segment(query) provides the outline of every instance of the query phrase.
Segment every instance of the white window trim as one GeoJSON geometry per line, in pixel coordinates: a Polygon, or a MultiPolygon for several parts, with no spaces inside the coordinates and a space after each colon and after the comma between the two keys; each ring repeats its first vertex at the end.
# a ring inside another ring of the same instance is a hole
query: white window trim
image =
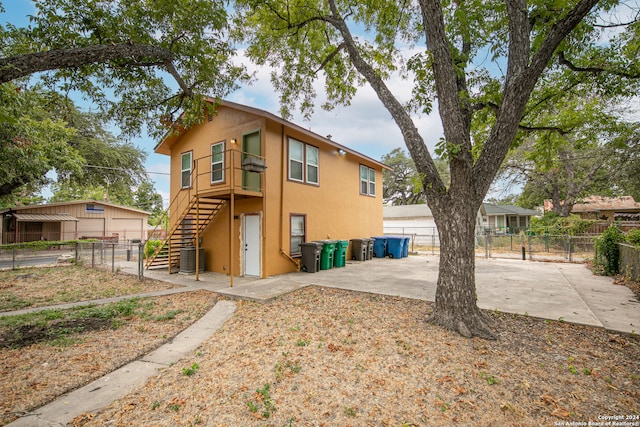
{"type": "Polygon", "coordinates": [[[296,140],[290,137],[288,140],[288,176],[289,180],[297,182],[305,183],[305,144],[300,141],[296,140]],[[293,159],[291,155],[291,148],[292,142],[298,143],[302,146],[301,150],[302,154],[302,161],[297,159],[293,159]],[[302,175],[301,179],[292,176],[292,172],[291,163],[293,162],[301,164],[301,171],[302,175]]]}
{"type": "Polygon", "coordinates": [[[320,158],[320,151],[318,147],[311,145],[290,137],[288,140],[288,179],[292,181],[317,186],[319,186],[320,172],[319,168],[320,158]],[[302,162],[296,159],[292,159],[291,154],[291,141],[302,145],[302,162]],[[302,180],[291,176],[291,161],[301,164],[302,174],[302,180]],[[307,150],[309,146],[317,151],[317,164],[312,164],[307,161],[307,150]],[[316,168],[317,181],[309,181],[308,176],[308,169],[310,166],[316,168]]]}
{"type": "Polygon", "coordinates": [[[360,194],[372,197],[376,197],[375,184],[376,186],[376,173],[375,169],[369,167],[361,164],[359,170],[359,190],[360,194]],[[362,179],[362,174],[363,168],[366,169],[366,179],[362,179]],[[362,192],[362,184],[366,182],[366,192],[362,192]],[[375,185],[373,193],[371,193],[371,184],[375,185]],[[374,180],[370,180],[371,172],[373,172],[374,180]]]}
{"type": "Polygon", "coordinates": [[[181,163],[180,186],[181,189],[186,189],[191,188],[192,184],[192,177],[191,177],[193,158],[193,154],[191,151],[187,151],[189,152],[182,153],[180,158],[181,163]],[[189,157],[189,165],[188,169],[183,169],[183,157],[188,155],[189,157]],[[183,176],[185,171],[189,171],[189,179],[187,184],[186,185],[183,181],[183,176]]]}
{"type": "Polygon", "coordinates": [[[290,256],[299,256],[302,252],[301,247],[298,251],[294,251],[291,244],[293,237],[302,237],[302,243],[304,243],[306,239],[306,214],[295,214],[291,213],[290,216],[290,236],[289,240],[290,246],[290,256]],[[292,224],[293,218],[302,218],[302,235],[294,235],[293,230],[292,224]]]}
{"type": "Polygon", "coordinates": [[[211,145],[211,184],[217,184],[225,182],[225,141],[221,141],[211,145]],[[220,145],[222,146],[222,158],[221,162],[213,162],[213,148],[220,145]],[[214,171],[214,165],[219,165],[217,164],[221,165],[221,169],[222,175],[221,179],[215,181],[213,175],[214,171]]]}
{"type": "Polygon", "coordinates": [[[304,161],[305,159],[305,182],[309,184],[315,185],[319,185],[319,148],[312,145],[305,144],[304,150],[305,156],[304,161]],[[310,148],[316,150],[316,164],[312,164],[308,161],[307,150],[310,148]],[[316,167],[316,181],[309,180],[309,167],[316,167]]]}
{"type": "Polygon", "coordinates": [[[368,188],[369,192],[369,196],[375,197],[376,195],[376,173],[375,169],[371,168],[368,168],[368,172],[369,184],[368,188]],[[373,173],[373,180],[371,180],[371,177],[373,173]],[[371,191],[371,188],[373,188],[373,191],[371,191]]]}

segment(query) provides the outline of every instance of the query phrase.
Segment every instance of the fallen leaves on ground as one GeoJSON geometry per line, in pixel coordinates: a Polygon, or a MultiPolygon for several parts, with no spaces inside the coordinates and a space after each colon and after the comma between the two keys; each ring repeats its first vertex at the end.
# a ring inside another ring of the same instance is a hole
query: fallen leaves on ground
{"type": "Polygon", "coordinates": [[[429,302],[315,287],[309,287],[262,305],[241,301],[235,314],[224,326],[191,355],[158,375],[85,422],[84,426],[120,425],[141,426],[205,425],[210,426],[493,426],[498,425],[541,426],[570,421],[598,421],[598,415],[631,415],[640,413],[640,342],[637,336],[616,334],[599,329],[493,312],[498,340],[466,339],[425,322],[433,306],[429,302]],[[192,376],[183,372],[196,362],[198,369],[192,376]]]}
{"type": "MultiPolygon", "coordinates": [[[[149,352],[168,341],[198,319],[214,305],[217,295],[206,291],[197,291],[146,299],[154,304],[148,304],[145,317],[136,316],[125,319],[118,319],[118,327],[72,335],[73,339],[68,345],[52,345],[46,342],[13,348],[0,348],[0,410],[0,426],[10,422],[22,414],[38,407],[69,391],[88,383],[149,352]],[[166,316],[169,311],[172,315],[166,316]]],[[[86,422],[93,416],[86,413],[81,419],[86,422]]]]}

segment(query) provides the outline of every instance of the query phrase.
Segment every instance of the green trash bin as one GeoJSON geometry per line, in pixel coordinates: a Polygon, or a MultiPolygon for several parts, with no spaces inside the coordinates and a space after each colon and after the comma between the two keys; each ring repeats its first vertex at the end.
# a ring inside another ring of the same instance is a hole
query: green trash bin
{"type": "Polygon", "coordinates": [[[336,268],[345,267],[346,263],[346,253],[348,248],[349,242],[345,240],[338,240],[335,245],[334,258],[334,267],[336,268]]]}
{"type": "Polygon", "coordinates": [[[336,242],[335,240],[321,240],[316,242],[324,244],[321,251],[320,262],[320,270],[327,270],[333,268],[334,260],[334,254],[335,250],[336,242]]]}

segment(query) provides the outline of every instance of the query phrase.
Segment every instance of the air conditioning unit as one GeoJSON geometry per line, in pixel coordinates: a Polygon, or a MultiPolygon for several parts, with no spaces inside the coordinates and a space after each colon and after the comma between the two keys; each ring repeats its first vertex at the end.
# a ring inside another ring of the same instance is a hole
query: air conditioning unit
{"type": "MultiPolygon", "coordinates": [[[[196,247],[186,247],[180,249],[180,273],[195,274],[196,270],[196,247]]],[[[200,247],[199,252],[199,271],[202,272],[204,271],[205,260],[204,253],[204,249],[200,247]]]]}
{"type": "Polygon", "coordinates": [[[243,160],[242,165],[242,169],[249,172],[262,173],[266,171],[266,165],[263,159],[256,157],[252,156],[248,156],[243,160]]]}

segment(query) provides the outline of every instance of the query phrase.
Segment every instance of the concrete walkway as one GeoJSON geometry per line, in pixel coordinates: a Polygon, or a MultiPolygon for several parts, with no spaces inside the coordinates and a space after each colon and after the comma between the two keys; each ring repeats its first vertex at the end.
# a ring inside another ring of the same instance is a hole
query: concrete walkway
{"type": "MultiPolygon", "coordinates": [[[[537,262],[517,260],[476,258],[476,286],[480,308],[599,327],[626,333],[640,333],[640,303],[628,287],[613,284],[612,278],[593,275],[584,264],[537,262]]],[[[309,285],[315,285],[434,301],[438,274],[439,258],[432,256],[412,256],[401,259],[378,259],[362,262],[348,261],[346,267],[311,273],[297,272],[266,279],[246,278],[234,278],[234,286],[229,288],[229,276],[208,272],[200,274],[200,281],[196,282],[193,275],[169,274],[164,271],[145,271],[146,277],[168,281],[188,287],[197,287],[233,297],[264,302],[281,295],[309,285]]]]}
{"type": "MultiPolygon", "coordinates": [[[[600,327],[619,332],[640,333],[640,303],[626,286],[613,285],[611,278],[595,276],[582,264],[555,263],[479,258],[476,262],[476,280],[478,303],[481,308],[600,327]]],[[[136,296],[151,296],[204,289],[237,298],[264,302],[309,285],[315,285],[434,301],[438,270],[438,257],[412,256],[404,259],[375,259],[363,262],[348,262],[346,267],[312,273],[293,273],[265,279],[247,278],[234,278],[234,286],[229,288],[229,276],[205,271],[196,282],[194,275],[168,274],[164,271],[145,271],[145,277],[183,285],[179,288],[143,294],[136,296]]],[[[217,330],[235,312],[234,301],[220,301],[202,318],[171,341],[139,360],[133,362],[24,416],[9,425],[23,427],[63,426],[78,415],[108,406],[112,401],[125,395],[162,369],[186,356],[217,330]]],[[[121,271],[135,273],[135,262],[119,265],[121,271]]],[[[103,299],[91,303],[106,303],[133,296],[103,299]]],[[[84,302],[57,307],[66,307],[89,303],[84,302]]]]}

